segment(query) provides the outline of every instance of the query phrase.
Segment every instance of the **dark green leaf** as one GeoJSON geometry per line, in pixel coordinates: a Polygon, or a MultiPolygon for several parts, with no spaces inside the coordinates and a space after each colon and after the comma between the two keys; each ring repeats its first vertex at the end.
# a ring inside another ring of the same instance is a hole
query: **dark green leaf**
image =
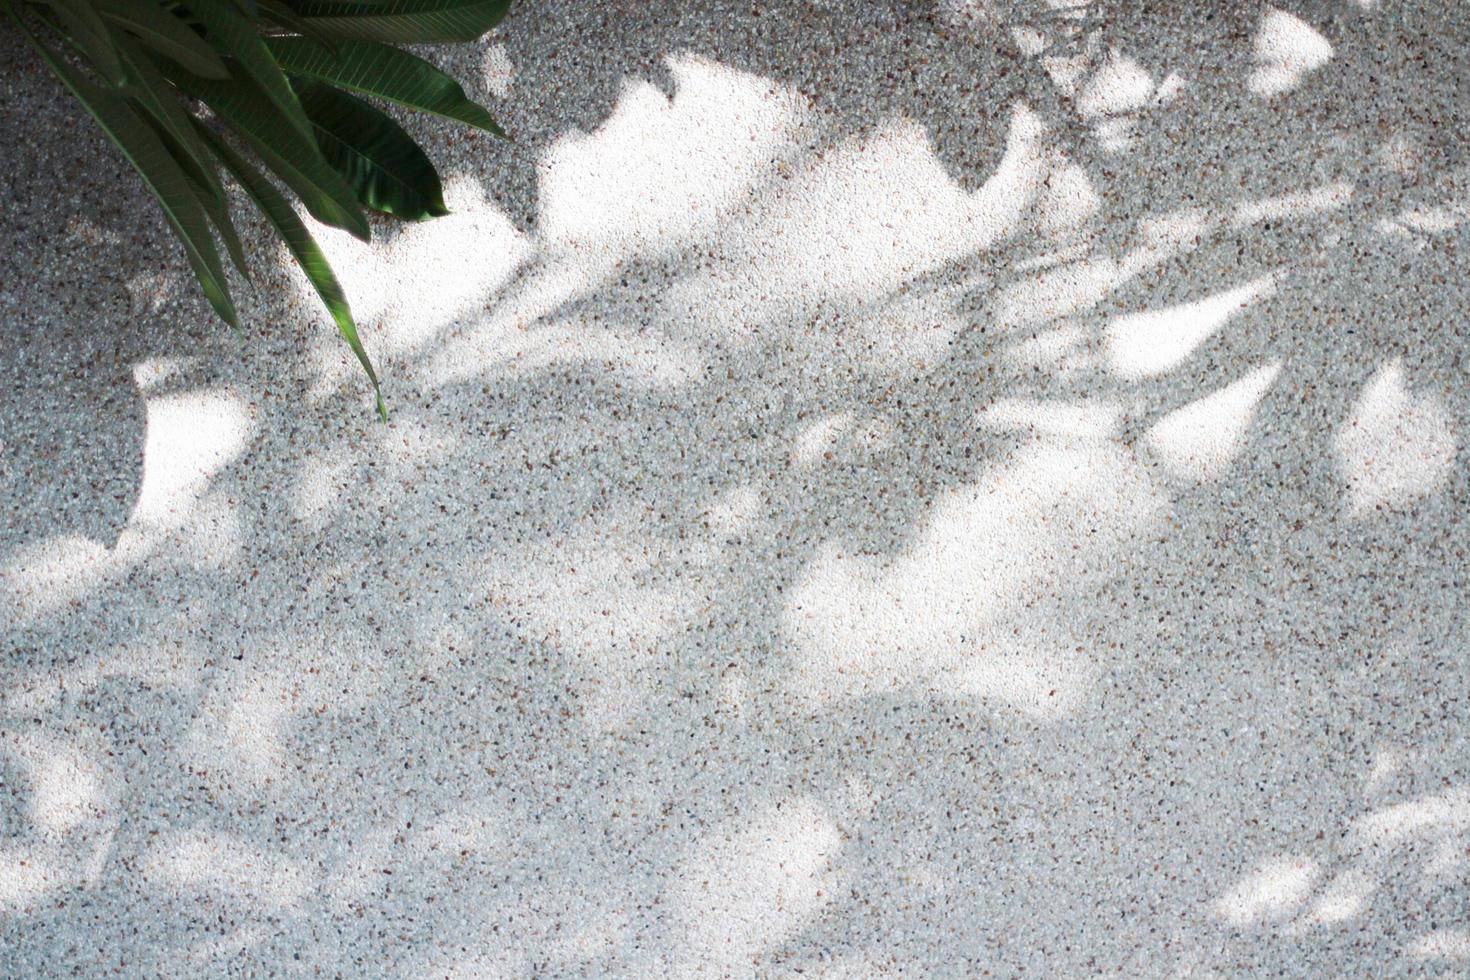
{"type": "Polygon", "coordinates": [[[164,215],[182,243],[203,292],[218,314],[238,331],[239,322],[209,230],[207,220],[186,174],[154,131],[129,105],[125,99],[94,86],[42,44],[19,18],[10,0],[4,0],[6,12],[47,64],[97,122],[138,173],[161,205],[164,215]]]}
{"type": "Polygon", "coordinates": [[[389,45],[365,41],[341,41],[335,56],[326,53],[307,39],[296,37],[268,38],[268,46],[282,68],[289,73],[308,76],[337,86],[384,99],[409,108],[432,113],[472,125],[504,138],[506,134],[485,109],[468,98],[459,83],[423,59],[389,45]]]}
{"type": "Polygon", "coordinates": [[[415,142],[390,116],[354,96],[307,78],[293,77],[292,83],[315,130],[319,144],[328,161],[341,173],[364,206],[405,219],[416,220],[446,214],[439,177],[431,162],[415,142]]]}
{"type": "Polygon", "coordinates": [[[187,152],[177,144],[169,134],[160,132],[162,140],[181,165],[199,202],[218,232],[235,267],[249,280],[250,275],[243,249],[229,212],[227,200],[222,196],[217,196],[202,175],[206,173],[213,179],[212,167],[201,171],[191,165],[187,152]]]}
{"type": "Polygon", "coordinates": [[[190,116],[177,92],[167,81],[150,58],[130,38],[118,37],[117,52],[129,76],[129,81],[122,89],[123,94],[134,100],[136,107],[145,113],[189,155],[193,165],[202,171],[201,180],[219,200],[224,201],[223,191],[213,173],[213,156],[201,145],[193,127],[190,116]]]}
{"type": "Polygon", "coordinates": [[[276,108],[255,86],[242,78],[227,82],[200,79],[164,65],[164,74],[179,88],[205,102],[223,122],[241,135],[269,168],[279,175],[302,200],[312,215],[327,224],[347,230],[365,241],[370,238],[370,229],[352,190],[325,158],[313,135],[303,136],[284,122],[276,108]]]}
{"type": "Polygon", "coordinates": [[[124,71],[118,59],[111,34],[96,10],[85,0],[41,0],[55,12],[60,27],[94,70],[111,84],[119,86],[125,79],[124,71]]]}
{"type": "Polygon", "coordinates": [[[331,37],[347,40],[365,40],[395,43],[432,43],[476,40],[502,20],[508,9],[510,0],[385,0],[385,2],[305,2],[297,5],[298,13],[331,37]]]}
{"type": "Polygon", "coordinates": [[[254,21],[243,14],[236,7],[218,0],[204,0],[192,4],[190,10],[206,28],[210,40],[218,50],[235,58],[239,70],[232,68],[232,73],[250,78],[277,108],[281,117],[305,136],[310,134],[309,124],[284,75],[266,47],[254,21]]]}
{"type": "Polygon", "coordinates": [[[93,0],[99,13],[110,21],[117,24],[144,44],[199,76],[207,78],[227,78],[228,70],[212,47],[181,19],[150,0],[93,0]]]}
{"type": "MultiPolygon", "coordinates": [[[[320,32],[298,15],[294,9],[281,0],[260,0],[260,7],[266,20],[279,27],[299,35],[304,39],[314,44],[324,53],[335,56],[337,52],[337,46],[333,40],[320,32]]],[[[267,38],[267,44],[273,39],[267,38]]]]}
{"type": "Polygon", "coordinates": [[[200,125],[200,129],[238,182],[259,208],[287,245],[334,320],[340,332],[373,384],[379,416],[386,420],[387,413],[376,372],[362,344],[344,292],[325,256],[283,194],[222,139],[200,125]]]}
{"type": "Polygon", "coordinates": [[[122,90],[155,128],[165,145],[189,178],[202,206],[216,227],[234,265],[249,279],[249,273],[241,244],[229,216],[228,203],[214,170],[214,157],[201,143],[191,117],[156,67],[134,42],[119,36],[117,50],[131,81],[122,90]]]}

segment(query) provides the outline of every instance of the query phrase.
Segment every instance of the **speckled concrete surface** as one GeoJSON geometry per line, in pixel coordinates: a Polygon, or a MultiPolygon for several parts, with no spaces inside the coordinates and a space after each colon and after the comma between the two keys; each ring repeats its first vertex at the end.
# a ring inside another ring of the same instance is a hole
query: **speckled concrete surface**
{"type": "Polygon", "coordinates": [[[1470,13],[1451,0],[1169,4],[751,3],[630,4],[530,3],[486,42],[445,57],[520,137],[514,145],[416,123],[443,166],[454,216],[422,226],[384,226],[371,249],[327,235],[385,377],[394,421],[375,425],[365,388],[298,278],[268,245],[243,347],[208,319],[176,250],[119,165],[8,35],[0,37],[5,221],[0,228],[3,686],[0,690],[0,975],[11,976],[1421,976],[1470,970],[1470,687],[1465,616],[1470,13]]]}

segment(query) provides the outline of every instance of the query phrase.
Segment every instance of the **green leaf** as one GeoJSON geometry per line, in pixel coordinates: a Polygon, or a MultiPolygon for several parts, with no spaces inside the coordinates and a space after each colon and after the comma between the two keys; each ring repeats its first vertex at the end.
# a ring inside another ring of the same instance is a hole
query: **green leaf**
{"type": "Polygon", "coordinates": [[[295,75],[304,75],[343,88],[384,99],[400,105],[469,124],[503,138],[507,135],[485,109],[468,98],[459,83],[423,59],[389,45],[366,41],[341,41],[335,56],[325,53],[308,39],[297,37],[274,37],[267,40],[268,46],[283,70],[295,75]]]}
{"type": "Polygon", "coordinates": [[[295,77],[291,81],[314,128],[320,146],[329,163],[340,172],[365,206],[405,219],[416,220],[447,214],[438,175],[429,159],[409,135],[388,115],[354,96],[307,78],[295,77]]]}
{"type": "Polygon", "coordinates": [[[266,47],[253,20],[241,13],[239,9],[219,0],[192,3],[189,9],[205,27],[212,42],[221,52],[234,58],[242,74],[249,77],[278,109],[282,118],[306,136],[310,136],[310,128],[303,111],[284,75],[266,47]]]}
{"type": "Polygon", "coordinates": [[[384,0],[384,2],[304,2],[296,5],[298,11],[307,21],[332,37],[347,40],[364,40],[394,43],[432,43],[476,40],[500,22],[507,12],[511,0],[384,0]]]}
{"type": "Polygon", "coordinates": [[[201,143],[191,117],[157,68],[134,41],[119,36],[117,51],[130,79],[121,92],[132,99],[162,138],[165,145],[188,176],[202,206],[216,227],[236,268],[249,280],[250,275],[241,244],[229,216],[227,199],[215,173],[215,158],[201,143]]]}
{"type": "Polygon", "coordinates": [[[123,99],[90,83],[43,44],[17,14],[11,0],[4,0],[5,11],[51,70],[75,96],[131,164],[160,203],[163,213],[185,248],[186,254],[203,292],[217,313],[238,332],[240,325],[204,213],[186,175],[155,132],[123,99]]]}
{"type": "Polygon", "coordinates": [[[224,193],[213,173],[213,158],[201,144],[191,122],[191,117],[176,91],[164,78],[157,67],[135,42],[126,37],[119,37],[117,47],[118,55],[129,75],[129,81],[121,90],[189,155],[193,164],[202,172],[201,181],[223,202],[224,193]]]}
{"type": "MultiPolygon", "coordinates": [[[[260,0],[260,7],[266,20],[281,28],[302,36],[302,38],[316,45],[326,54],[335,56],[337,52],[336,44],[299,16],[294,9],[281,0],[260,0]]],[[[267,38],[268,47],[272,38],[267,38]]]]}
{"type": "Polygon", "coordinates": [[[142,43],[179,64],[196,75],[207,78],[226,78],[229,74],[225,65],[213,48],[181,19],[150,0],[92,0],[103,18],[119,25],[142,43]]]}
{"type": "Polygon", "coordinates": [[[257,205],[292,253],[335,322],[340,333],[351,349],[374,386],[378,414],[386,422],[387,414],[378,377],[361,341],[344,292],[325,256],[285,196],[219,136],[196,123],[236,180],[257,205]]]}
{"type": "Polygon", "coordinates": [[[213,179],[212,168],[201,171],[185,164],[187,151],[183,150],[168,134],[160,133],[165,144],[180,162],[200,204],[217,230],[235,267],[249,280],[250,273],[241,243],[231,218],[226,199],[222,196],[216,196],[211,188],[201,175],[208,172],[213,179]]]}
{"type": "Polygon", "coordinates": [[[228,81],[203,80],[164,64],[164,75],[183,91],[205,102],[223,122],[242,136],[268,167],[278,175],[301,199],[311,214],[326,224],[346,230],[365,241],[370,240],[371,232],[354,193],[341,176],[326,160],[313,135],[303,136],[282,120],[275,106],[254,85],[243,79],[228,81]]]}
{"type": "Polygon", "coordinates": [[[116,53],[113,39],[106,25],[92,5],[84,0],[41,0],[54,11],[61,28],[95,71],[111,84],[120,85],[126,78],[116,53]]]}

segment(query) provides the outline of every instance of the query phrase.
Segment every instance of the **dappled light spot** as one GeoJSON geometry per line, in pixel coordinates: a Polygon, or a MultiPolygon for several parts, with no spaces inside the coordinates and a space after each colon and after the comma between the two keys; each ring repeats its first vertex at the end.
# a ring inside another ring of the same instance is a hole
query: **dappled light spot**
{"type": "Polygon", "coordinates": [[[1058,437],[1106,439],[1117,433],[1123,410],[1116,403],[1099,400],[1068,401],[1016,398],[1001,398],[981,410],[976,418],[981,428],[997,432],[1021,432],[1058,437]]]}
{"type": "Polygon", "coordinates": [[[510,329],[498,334],[486,329],[478,330],[475,337],[479,358],[465,359],[466,348],[456,347],[451,354],[437,359],[433,370],[436,380],[448,382],[471,376],[530,376],[558,365],[583,364],[618,376],[620,381],[651,390],[675,388],[692,383],[704,370],[704,358],[698,351],[661,336],[631,329],[589,327],[581,324],[551,322],[530,330],[510,329]],[[487,350],[486,342],[498,336],[500,341],[487,350]]]}
{"type": "Polygon", "coordinates": [[[339,512],[350,491],[357,463],[345,447],[335,447],[313,455],[299,468],[291,496],[292,513],[308,527],[319,528],[326,526],[339,512]]]}
{"type": "Polygon", "coordinates": [[[625,84],[613,114],[594,133],[564,135],[550,148],[541,164],[541,211],[537,231],[546,248],[576,252],[589,265],[609,266],[633,253],[648,258],[713,228],[724,212],[740,200],[782,154],[805,115],[803,100],[794,91],[696,55],[675,55],[665,59],[675,87],[672,99],[644,80],[625,84]]]}
{"type": "MultiPolygon", "coordinates": [[[[31,543],[13,551],[0,571],[0,599],[11,607],[12,614],[24,621],[56,609],[81,597],[155,551],[164,538],[183,529],[178,556],[206,567],[230,556],[238,543],[239,528],[229,503],[207,498],[213,477],[244,450],[254,425],[239,398],[222,390],[151,394],[147,399],[147,418],[141,484],[133,509],[113,548],[77,534],[62,534],[31,543]]],[[[143,393],[157,392],[181,369],[175,364],[143,361],[134,372],[143,393]]]]}
{"type": "Polygon", "coordinates": [[[241,400],[223,390],[204,390],[165,395],[148,399],[142,485],[129,524],[132,529],[169,529],[181,526],[207,489],[213,476],[242,452],[254,426],[241,400]]]}
{"type": "Polygon", "coordinates": [[[1083,117],[1094,120],[1101,143],[1109,151],[1119,151],[1127,146],[1132,123],[1132,114],[1146,107],[1154,99],[1155,85],[1151,75],[1132,59],[1113,51],[1102,66],[1084,87],[1077,101],[1077,108],[1083,117]]]}
{"type": "Polygon", "coordinates": [[[1229,225],[1234,228],[1243,228],[1263,222],[1307,217],[1341,209],[1349,203],[1354,192],[1354,183],[1338,180],[1309,189],[1243,202],[1236,206],[1229,225]]]}
{"type": "Polygon", "coordinates": [[[1154,96],[1155,104],[1166,105],[1172,102],[1182,94],[1189,84],[1182,76],[1175,72],[1169,72],[1160,82],[1154,96]]]}
{"type": "Polygon", "coordinates": [[[13,846],[0,849],[0,910],[12,913],[24,911],[51,891],[70,883],[72,879],[71,868],[54,866],[50,861],[28,849],[13,846]]]}
{"type": "Polygon", "coordinates": [[[38,826],[50,831],[65,832],[99,816],[104,801],[99,770],[94,761],[75,749],[58,744],[35,746],[30,761],[31,818],[38,826]]]}
{"type": "Polygon", "coordinates": [[[1389,845],[1419,838],[1431,833],[1461,833],[1470,828],[1470,790],[1458,789],[1439,794],[1420,797],[1375,811],[1354,821],[1353,834],[1366,843],[1389,845]]]}
{"type": "Polygon", "coordinates": [[[1300,84],[1305,75],[1327,63],[1334,54],[1332,45],[1310,25],[1294,15],[1275,8],[1268,8],[1259,25],[1253,44],[1255,67],[1249,79],[1250,90],[1259,96],[1270,97],[1293,90],[1300,84]]]}
{"type": "MultiPolygon", "coordinates": [[[[1014,25],[1009,28],[1009,33],[1018,50],[1027,57],[1036,57],[1042,54],[1047,48],[1047,35],[1036,27],[1025,25],[1014,25]]],[[[974,8],[980,8],[980,0],[951,0],[952,3],[964,2],[968,6],[974,8]]]]}
{"type": "MultiPolygon", "coordinates": [[[[680,630],[707,602],[687,564],[699,542],[650,544],[638,532],[651,530],[643,516],[632,512],[614,512],[512,554],[496,557],[485,564],[482,579],[491,609],[503,615],[527,641],[550,644],[563,653],[586,724],[599,731],[617,730],[635,717],[656,680],[651,664],[664,638],[680,630]]],[[[750,504],[737,498],[733,502],[737,509],[750,504]]]]}
{"type": "Polygon", "coordinates": [[[1102,208],[1102,201],[1085,169],[1073,163],[1068,163],[1052,172],[1045,182],[1046,189],[1038,203],[1039,224],[1044,235],[1059,236],[1074,234],[1102,208]]]}
{"type": "Polygon", "coordinates": [[[86,594],[112,572],[113,553],[99,542],[76,534],[64,534],[34,542],[13,551],[0,575],[10,614],[15,619],[25,621],[86,594]]]}
{"type": "Polygon", "coordinates": [[[1378,147],[1374,154],[1375,160],[1391,172],[1412,176],[1421,172],[1432,155],[1430,148],[1425,146],[1423,142],[1401,129],[1395,129],[1388,134],[1378,147]]]}
{"type": "Polygon", "coordinates": [[[1070,656],[1057,661],[1045,640],[1030,636],[1023,622],[990,632],[1025,605],[1086,590],[1116,573],[1116,551],[1162,516],[1168,506],[1131,453],[1105,442],[1089,440],[1073,446],[1037,440],[1021,449],[1014,462],[937,499],[911,547],[891,562],[844,553],[838,545],[825,545],[806,568],[784,608],[785,629],[801,652],[794,683],[803,694],[822,702],[915,685],[953,690],[955,677],[967,678],[976,695],[1028,709],[1038,708],[1039,677],[1083,677],[1070,656]]]}
{"type": "Polygon", "coordinates": [[[1404,768],[1406,759],[1404,751],[1392,748],[1380,748],[1375,753],[1373,762],[1365,779],[1364,793],[1370,796],[1384,793],[1404,768]]]}
{"type": "Polygon", "coordinates": [[[855,423],[853,413],[845,412],[823,417],[807,425],[796,437],[792,452],[792,462],[799,466],[810,467],[818,465],[837,448],[840,439],[855,423]]]}
{"type": "Polygon", "coordinates": [[[231,929],[226,927],[225,934],[199,940],[190,944],[183,954],[185,960],[192,969],[207,970],[211,973],[228,973],[231,961],[238,962],[240,950],[258,946],[271,935],[263,925],[253,922],[248,922],[231,929]]]}
{"type": "Polygon", "coordinates": [[[955,311],[969,290],[969,283],[931,289],[900,288],[899,294],[866,315],[855,316],[851,330],[861,341],[862,346],[855,359],[873,374],[894,374],[903,372],[931,370],[943,361],[951,342],[965,330],[968,321],[955,311]]]}
{"type": "Polygon", "coordinates": [[[1349,921],[1361,915],[1368,909],[1375,887],[1372,876],[1363,868],[1351,868],[1341,873],[1325,886],[1313,903],[1307,918],[1307,924],[1330,926],[1349,921]]]}
{"type": "Polygon", "coordinates": [[[1287,918],[1292,915],[1308,896],[1320,872],[1316,862],[1306,857],[1284,857],[1264,863],[1215,904],[1216,913],[1228,923],[1237,927],[1246,927],[1287,918]]]}
{"type": "Polygon", "coordinates": [[[314,876],[310,870],[285,854],[269,851],[234,834],[219,831],[187,830],[159,836],[143,856],[141,870],[144,879],[194,896],[249,901],[271,909],[283,909],[296,903],[314,887],[314,876]]]}
{"type": "MultiPolygon", "coordinates": [[[[703,58],[679,55],[666,59],[676,87],[671,99],[647,81],[626,84],[612,115],[595,132],[565,134],[547,150],[540,164],[540,215],[532,237],[515,235],[514,248],[493,248],[494,243],[455,250],[478,263],[485,252],[502,255],[503,274],[487,277],[484,271],[456,270],[455,282],[471,285],[474,299],[489,295],[523,265],[520,276],[490,310],[433,356],[429,374],[440,384],[488,374],[523,375],[560,363],[600,364],[651,389],[689,384],[704,367],[698,349],[640,325],[553,320],[561,309],[608,280],[625,275],[628,262],[652,259],[711,234],[785,155],[806,115],[804,102],[796,92],[703,58]]],[[[425,310],[417,306],[409,320],[426,322],[425,310]]],[[[707,311],[708,298],[700,298],[700,311],[707,311]]],[[[452,313],[469,312],[463,302],[452,313]]]]}
{"type": "Polygon", "coordinates": [[[743,485],[733,488],[710,506],[706,512],[706,523],[714,534],[730,535],[738,534],[744,530],[757,518],[761,502],[759,493],[753,486],[743,485]]]}
{"type": "Polygon", "coordinates": [[[0,911],[18,911],[55,890],[95,883],[110,852],[118,818],[110,812],[110,796],[103,758],[80,739],[12,731],[0,734],[0,753],[8,763],[0,773],[0,827],[8,823],[6,847],[0,850],[0,911]]]}
{"type": "Polygon", "coordinates": [[[1366,384],[1350,417],[1342,424],[1335,441],[1340,473],[1347,484],[1349,511],[1359,517],[1381,508],[1404,506],[1435,491],[1448,476],[1455,460],[1456,442],[1450,416],[1437,396],[1414,393],[1409,389],[1402,359],[1394,359],[1380,368],[1366,384]]]}
{"type": "Polygon", "coordinates": [[[1136,379],[1157,375],[1176,367],[1230,319],[1275,292],[1278,276],[1268,274],[1237,287],[1219,292],[1203,299],[1166,308],[1121,316],[1111,321],[1106,331],[1106,342],[1109,358],[1114,371],[1124,378],[1136,379]]]}
{"type": "MultiPolygon", "coordinates": [[[[364,244],[342,231],[321,228],[318,237],[345,289],[369,350],[375,356],[417,349],[434,339],[448,322],[479,309],[485,298],[509,281],[533,251],[530,245],[479,182],[468,175],[449,175],[444,182],[444,200],[451,213],[432,221],[397,225],[391,240],[364,244]]],[[[317,397],[326,397],[359,372],[355,360],[342,351],[339,339],[324,335],[319,356],[323,378],[317,397]]],[[[303,275],[293,271],[299,294],[306,297],[311,288],[303,275]]]]}
{"type": "MultiPolygon", "coordinates": [[[[754,201],[749,216],[742,216],[725,228],[712,264],[674,285],[662,302],[662,312],[691,331],[750,343],[767,335],[763,325],[823,303],[869,305],[892,299],[906,284],[957,259],[991,247],[1015,230],[1041,184],[1043,123],[1031,109],[1019,105],[1011,111],[1004,156],[982,187],[967,193],[945,169],[922,127],[908,119],[883,120],[873,132],[846,138],[830,150],[781,172],[784,178],[754,201]]],[[[912,317],[899,316],[891,328],[881,319],[847,327],[830,338],[807,330],[803,341],[836,349],[854,332],[877,351],[908,345],[914,325],[912,317]]],[[[953,326],[927,333],[919,353],[933,351],[953,326]]],[[[881,367],[888,362],[860,357],[864,362],[881,367]]],[[[805,318],[784,328],[794,330],[805,318]]]]}
{"type": "Polygon", "coordinates": [[[1426,959],[1460,961],[1470,959],[1470,928],[1455,927],[1438,929],[1415,938],[1407,946],[1407,953],[1417,959],[1426,959]]]}
{"type": "Polygon", "coordinates": [[[516,69],[503,43],[493,43],[486,46],[481,62],[482,77],[488,90],[498,99],[506,99],[511,96],[515,81],[516,69]]]}
{"type": "Polygon", "coordinates": [[[1201,208],[1186,208],[1140,221],[1135,238],[1137,244],[1120,258],[1104,255],[1093,255],[1073,261],[1053,264],[1039,275],[1023,278],[1004,289],[993,305],[997,321],[1005,328],[1039,325],[1091,310],[1129,281],[1173,257],[1196,247],[1210,226],[1210,220],[1201,208]]]}
{"type": "Polygon", "coordinates": [[[1088,83],[1077,103],[1078,110],[1086,117],[1092,118],[1117,114],[1140,109],[1148,103],[1154,90],[1154,82],[1148,72],[1132,59],[1113,50],[1103,65],[1088,83]]]}
{"type": "Polygon", "coordinates": [[[1454,882],[1466,876],[1466,872],[1470,867],[1470,842],[1457,834],[1451,834],[1443,837],[1436,842],[1423,866],[1423,873],[1427,879],[1438,879],[1448,882],[1454,882]]]}
{"type": "Polygon", "coordinates": [[[723,974],[748,970],[753,959],[796,932],[838,897],[843,876],[833,868],[842,848],[842,838],[832,818],[818,802],[797,796],[765,807],[749,818],[708,834],[674,872],[673,894],[669,898],[679,925],[666,965],[687,976],[693,973],[723,974]]]}
{"type": "Polygon", "coordinates": [[[1090,310],[1137,273],[1125,263],[1106,257],[1097,257],[1053,267],[1033,277],[1023,278],[1003,290],[995,305],[997,319],[1003,327],[1010,328],[1038,325],[1090,310]]]}
{"type": "Polygon", "coordinates": [[[181,753],[193,762],[196,772],[211,774],[207,781],[218,785],[265,788],[283,782],[289,773],[283,734],[295,712],[306,710],[313,705],[300,699],[312,693],[310,685],[295,684],[293,688],[288,677],[248,670],[224,678],[207,699],[181,745],[181,753]]]}
{"type": "Polygon", "coordinates": [[[1404,242],[1419,251],[1428,246],[1430,237],[1450,232],[1470,218],[1470,206],[1462,202],[1432,206],[1408,208],[1394,216],[1380,219],[1375,226],[1375,231],[1385,238],[1404,242]]]}
{"type": "Polygon", "coordinates": [[[1156,422],[1145,435],[1144,442],[1170,473],[1180,478],[1205,480],[1219,477],[1242,449],[1259,403],[1278,374],[1281,364],[1277,362],[1257,369],[1213,393],[1172,411],[1156,422]]]}

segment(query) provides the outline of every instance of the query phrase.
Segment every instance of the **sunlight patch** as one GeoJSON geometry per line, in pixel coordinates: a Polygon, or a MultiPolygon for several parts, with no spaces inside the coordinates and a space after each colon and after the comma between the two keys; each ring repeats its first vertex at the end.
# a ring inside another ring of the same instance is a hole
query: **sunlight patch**
{"type": "Polygon", "coordinates": [[[0,849],[0,909],[9,912],[21,912],[48,892],[72,881],[70,875],[55,867],[42,856],[16,848],[0,849]]]}
{"type": "Polygon", "coordinates": [[[608,266],[626,255],[655,255],[709,228],[769,169],[805,115],[801,98],[792,90],[695,55],[679,54],[666,59],[675,86],[672,99],[645,80],[625,85],[611,116],[593,134],[571,133],[558,139],[541,163],[539,236],[550,247],[584,254],[589,261],[608,266]]]}
{"type": "Polygon", "coordinates": [[[1123,411],[1116,403],[1099,400],[1070,401],[1022,398],[1002,398],[980,410],[976,421],[982,429],[997,432],[1021,431],[1039,435],[1097,439],[1108,438],[1117,432],[1123,411]]]}
{"type": "Polygon", "coordinates": [[[769,805],[742,825],[710,833],[677,870],[672,907],[682,926],[673,966],[681,976],[709,969],[720,974],[739,972],[780,941],[794,934],[837,897],[842,878],[832,867],[842,848],[841,832],[819,803],[800,797],[769,805]]]}
{"type": "Polygon", "coordinates": [[[1162,373],[1179,365],[1198,347],[1234,316],[1275,292],[1278,276],[1269,274],[1232,289],[1223,291],[1194,302],[1175,305],[1164,309],[1131,314],[1114,319],[1107,328],[1105,341],[1110,362],[1116,374],[1129,379],[1141,379],[1162,373]]]}
{"type": "Polygon", "coordinates": [[[1420,959],[1440,959],[1459,960],[1470,959],[1470,929],[1462,928],[1445,928],[1432,931],[1413,940],[1406,949],[1410,955],[1420,959]]]}
{"type": "Polygon", "coordinates": [[[1290,916],[1308,896],[1320,872],[1316,862],[1306,857],[1284,857],[1265,864],[1241,882],[1215,905],[1217,914],[1232,926],[1245,927],[1268,921],[1278,921],[1290,916]]]}
{"type": "Polygon", "coordinates": [[[1367,909],[1375,888],[1372,877],[1362,869],[1350,869],[1340,874],[1323,889],[1322,893],[1313,904],[1307,920],[1312,925],[1337,925],[1362,915],[1367,909]]]}
{"type": "Polygon", "coordinates": [[[1016,230],[1044,177],[1041,118],[1020,104],[1011,111],[1004,157],[982,186],[969,193],[948,173],[924,127],[907,118],[884,119],[871,132],[849,136],[830,149],[778,170],[783,179],[754,203],[749,215],[731,223],[711,257],[716,261],[671,288],[659,312],[702,339],[716,333],[741,342],[757,342],[771,329],[786,329],[811,357],[852,357],[854,333],[863,344],[857,355],[865,367],[886,369],[893,361],[880,355],[890,350],[906,362],[933,356],[958,329],[958,322],[942,305],[952,290],[933,290],[931,296],[910,303],[903,291],[909,284],[955,260],[992,246],[1016,230]],[[815,308],[889,309],[894,315],[840,323],[837,331],[797,330],[815,308]]]}
{"type": "Polygon", "coordinates": [[[1107,61],[1088,84],[1077,103],[1077,107],[1084,117],[1094,118],[1133,111],[1145,107],[1154,91],[1154,83],[1148,72],[1135,61],[1114,51],[1109,54],[1107,61]]]}
{"type": "Polygon", "coordinates": [[[1260,401],[1278,374],[1281,365],[1280,361],[1260,368],[1217,391],[1171,412],[1154,424],[1145,435],[1144,441],[1173,475],[1183,478],[1210,479],[1219,476],[1241,450],[1260,401]]]}
{"type": "Polygon", "coordinates": [[[25,620],[61,606],[88,593],[111,574],[113,553],[101,543],[78,534],[64,534],[28,544],[12,553],[0,577],[12,616],[25,620]]]}
{"type": "Polygon", "coordinates": [[[1263,17],[1254,41],[1254,55],[1255,67],[1250,77],[1249,88],[1256,95],[1270,97],[1293,90],[1300,84],[1305,75],[1327,63],[1334,54],[1332,45],[1310,25],[1293,15],[1277,9],[1270,9],[1263,17]]]}
{"type": "Polygon", "coordinates": [[[248,411],[239,399],[219,390],[187,392],[148,399],[142,483],[130,523],[169,529],[183,524],[216,473],[243,452],[253,427],[248,411]]]}
{"type": "Polygon", "coordinates": [[[1348,181],[1336,181],[1310,189],[1240,203],[1236,208],[1230,224],[1235,228],[1244,228],[1260,222],[1304,217],[1341,209],[1349,203],[1354,191],[1354,184],[1348,181]]]}
{"type": "Polygon", "coordinates": [[[493,43],[486,48],[481,64],[482,74],[487,88],[498,99],[504,100],[510,97],[515,81],[516,69],[508,54],[507,47],[504,43],[493,43]]]}
{"type": "Polygon", "coordinates": [[[1433,492],[1446,480],[1455,460],[1456,442],[1449,414],[1436,396],[1414,394],[1408,387],[1402,359],[1395,359],[1378,370],[1366,385],[1353,412],[1336,437],[1339,470],[1348,487],[1350,512],[1359,517],[1383,507],[1402,507],[1433,492]]]}
{"type": "Polygon", "coordinates": [[[1113,558],[1131,537],[1160,517],[1168,506],[1131,453],[1097,439],[1071,444],[1043,440],[1023,446],[1012,464],[937,499],[911,547],[891,561],[847,553],[831,543],[818,551],[790,593],[783,614],[784,628],[803,655],[792,683],[797,692],[820,702],[912,686],[936,685],[955,693],[996,700],[1042,715],[1051,714],[1071,696],[1084,671],[1053,641],[1013,618],[1043,597],[1061,598],[1110,578],[1117,568],[1113,558]]]}
{"type": "Polygon", "coordinates": [[[1069,163],[1052,172],[1046,182],[1046,190],[1038,203],[1039,223],[1042,233],[1053,236],[1062,236],[1078,231],[1101,209],[1102,201],[1085,169],[1073,163],[1069,163]]]}
{"type": "Polygon", "coordinates": [[[221,832],[181,831],[159,839],[144,857],[141,870],[143,881],[195,894],[215,892],[225,896],[261,901],[278,908],[292,905],[312,889],[313,877],[308,868],[280,854],[273,854],[235,835],[221,832]]]}
{"type": "Polygon", "coordinates": [[[1378,844],[1391,844],[1424,836],[1431,832],[1446,833],[1462,833],[1470,828],[1470,791],[1461,789],[1431,796],[1422,797],[1381,809],[1354,821],[1353,834],[1366,842],[1378,844]]]}
{"type": "Polygon", "coordinates": [[[798,434],[793,447],[791,459],[795,465],[806,467],[816,466],[833,453],[844,433],[853,427],[855,419],[852,413],[844,412],[824,417],[809,424],[798,434]]]}
{"type": "Polygon", "coordinates": [[[97,816],[103,803],[100,774],[95,763],[80,751],[56,744],[36,754],[40,757],[33,759],[30,774],[32,798],[31,816],[39,826],[58,832],[70,830],[97,816]]]}

